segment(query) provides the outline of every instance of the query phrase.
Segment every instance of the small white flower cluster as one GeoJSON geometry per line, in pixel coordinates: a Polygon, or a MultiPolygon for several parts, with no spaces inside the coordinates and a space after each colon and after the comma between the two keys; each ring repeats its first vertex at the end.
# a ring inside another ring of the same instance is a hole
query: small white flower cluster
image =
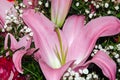
{"type": "Polygon", "coordinates": [[[117,49],[120,51],[120,43],[117,45],[117,49]]]}
{"type": "Polygon", "coordinates": [[[100,0],[92,0],[88,1],[90,0],[85,0],[82,2],[81,2],[77,0],[76,0],[75,4],[74,4],[77,10],[78,9],[79,10],[80,8],[80,14],[85,14],[86,17],[87,15],[89,19],[93,19],[93,18],[102,16],[107,15],[113,15],[117,14],[118,11],[119,13],[120,7],[119,3],[116,2],[116,0],[108,0],[104,1],[100,0]],[[82,8],[83,11],[81,11],[82,8]]]}
{"type": "Polygon", "coordinates": [[[41,1],[42,0],[38,1],[38,5],[42,5],[44,3],[41,1]]]}
{"type": "MultiPolygon", "coordinates": [[[[102,45],[99,44],[99,45],[95,45],[95,47],[92,53],[91,56],[94,56],[97,53],[97,51],[101,50],[101,51],[103,51],[110,55],[110,53],[116,53],[117,55],[119,55],[119,53],[118,54],[116,52],[113,52],[112,50],[114,50],[115,47],[117,49],[117,51],[120,51],[120,44],[117,44],[116,46],[112,46],[112,45],[110,45],[104,48],[102,47],[102,45]],[[112,52],[111,51],[112,51],[112,52]]],[[[116,55],[113,56],[115,57],[116,55]]]]}
{"type": "Polygon", "coordinates": [[[91,56],[93,56],[100,50],[106,52],[108,55],[109,53],[106,48],[105,50],[102,46],[103,45],[98,44],[100,45],[95,45],[95,49],[94,47],[92,54],[91,52],[91,56]]]}
{"type": "Polygon", "coordinates": [[[48,0],[45,4],[45,7],[48,8],[49,7],[49,3],[48,0]]]}
{"type": "Polygon", "coordinates": [[[24,24],[23,23],[23,22],[21,18],[23,14],[23,10],[26,6],[22,3],[18,3],[20,4],[16,4],[15,3],[14,8],[13,7],[9,9],[11,10],[6,11],[5,24],[3,30],[2,28],[2,32],[9,31],[10,31],[14,28],[12,27],[16,27],[24,24]]]}
{"type": "Polygon", "coordinates": [[[76,2],[76,3],[77,8],[80,4],[79,2],[76,2]]]}
{"type": "Polygon", "coordinates": [[[110,0],[108,1],[103,2],[103,1],[92,0],[91,3],[96,7],[94,8],[99,9],[101,7],[105,8],[109,8],[111,6],[108,4],[113,3],[114,5],[115,3],[114,8],[117,7],[116,10],[120,9],[119,8],[118,4],[116,4],[115,0],[113,1],[110,0]]]}
{"type": "MultiPolygon", "coordinates": [[[[42,11],[43,4],[44,5],[42,1],[40,0],[38,1],[38,5],[35,9],[38,11],[39,11],[44,14],[45,13],[43,9],[42,11]]],[[[46,5],[47,5],[47,4],[46,3],[46,5]]]]}
{"type": "MultiPolygon", "coordinates": [[[[47,1],[44,5],[46,8],[50,7],[49,1],[47,0],[47,1]]],[[[38,6],[39,4],[40,6],[44,4],[43,3],[41,0],[39,0],[38,2],[38,6]]]]}
{"type": "Polygon", "coordinates": [[[48,11],[48,8],[50,8],[50,4],[48,0],[45,2],[44,2],[40,0],[38,2],[38,6],[35,7],[36,10],[41,12],[41,13],[45,14],[46,10],[45,12],[44,10],[46,7],[48,11]]]}
{"type": "Polygon", "coordinates": [[[20,17],[22,17],[23,13],[23,9],[26,8],[26,5],[22,4],[24,3],[20,3],[16,5],[15,4],[15,9],[16,9],[19,16],[20,17]]]}
{"type": "Polygon", "coordinates": [[[24,26],[20,31],[21,33],[28,34],[31,38],[33,35],[33,31],[32,33],[31,29],[26,26],[24,26]]]}
{"type": "Polygon", "coordinates": [[[16,13],[18,12],[12,9],[8,10],[10,11],[6,11],[5,24],[3,30],[2,28],[2,32],[9,31],[11,31],[13,28],[14,27],[18,26],[24,22],[20,19],[19,14],[16,13]]]}
{"type": "Polygon", "coordinates": [[[93,72],[94,73],[89,73],[89,70],[87,68],[83,69],[79,69],[78,72],[77,72],[73,70],[71,69],[73,68],[68,68],[67,72],[65,72],[65,74],[63,76],[62,80],[87,80],[98,79],[98,75],[93,72]]]}
{"type": "Polygon", "coordinates": [[[12,8],[8,11],[6,11],[6,15],[4,29],[3,27],[2,32],[8,31],[9,33],[11,31],[13,32],[15,31],[15,32],[18,33],[20,33],[18,32],[17,32],[15,30],[16,30],[19,29],[21,30],[17,30],[20,31],[21,34],[26,35],[24,34],[28,34],[31,38],[33,35],[33,31],[32,33],[31,29],[26,26],[25,25],[23,22],[23,20],[21,18],[23,14],[23,9],[27,7],[22,3],[20,3],[15,5],[14,4],[14,8],[12,8]],[[13,31],[12,30],[14,30],[14,31],[13,31]]]}

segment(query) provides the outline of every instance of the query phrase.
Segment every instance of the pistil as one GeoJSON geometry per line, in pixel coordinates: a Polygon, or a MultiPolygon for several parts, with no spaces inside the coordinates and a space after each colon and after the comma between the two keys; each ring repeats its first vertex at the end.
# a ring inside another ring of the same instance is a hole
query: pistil
{"type": "Polygon", "coordinates": [[[60,49],[57,48],[57,46],[55,46],[55,52],[62,66],[63,65],[66,63],[66,56],[68,49],[64,50],[63,47],[63,45],[60,33],[59,28],[56,27],[55,30],[56,31],[59,43],[59,45],[60,49]],[[60,50],[60,51],[59,52],[59,50],[60,50]]]}

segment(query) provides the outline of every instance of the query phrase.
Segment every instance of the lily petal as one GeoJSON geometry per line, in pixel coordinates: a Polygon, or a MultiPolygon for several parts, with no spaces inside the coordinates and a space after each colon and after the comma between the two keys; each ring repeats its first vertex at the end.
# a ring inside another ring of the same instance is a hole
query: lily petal
{"type": "Polygon", "coordinates": [[[84,18],[86,17],[82,16],[72,15],[74,16],[71,16],[68,18],[67,19],[65,22],[65,23],[62,30],[67,40],[69,47],[71,45],[73,41],[79,34],[81,30],[84,26],[84,18]]]}
{"type": "Polygon", "coordinates": [[[40,48],[39,53],[41,54],[39,55],[43,57],[42,58],[49,66],[56,67],[54,66],[59,67],[60,67],[60,63],[57,57],[56,58],[56,54],[54,54],[54,49],[56,44],[56,46],[58,45],[58,41],[56,33],[54,31],[55,25],[42,14],[36,13],[35,12],[35,11],[31,9],[32,10],[28,10],[24,12],[23,17],[24,22],[31,28],[34,33],[33,37],[35,42],[36,48],[40,48]],[[51,62],[52,64],[52,65],[50,64],[51,62]],[[54,61],[53,59],[54,57],[54,61]],[[35,24],[37,25],[34,25],[35,24]],[[55,65],[56,64],[58,65],[55,65]]]}
{"type": "Polygon", "coordinates": [[[105,16],[107,17],[102,17],[91,20],[87,25],[83,28],[82,29],[79,36],[75,39],[70,48],[67,58],[68,61],[77,59],[76,63],[74,64],[84,63],[86,61],[90,54],[96,42],[96,41],[99,37],[106,36],[115,35],[119,33],[120,31],[120,20],[114,17],[110,16],[105,16]]]}
{"type": "Polygon", "coordinates": [[[72,2],[72,0],[51,0],[51,20],[59,27],[61,27],[63,24],[67,14],[69,10],[70,6],[72,2]]]}
{"type": "Polygon", "coordinates": [[[71,61],[67,63],[63,66],[62,67],[57,69],[52,69],[54,68],[49,67],[49,65],[48,65],[43,61],[40,59],[39,58],[39,63],[44,74],[46,78],[46,80],[60,80],[62,77],[64,73],[73,62],[74,61],[71,61]],[[51,74],[53,75],[50,75],[51,74]]]}
{"type": "Polygon", "coordinates": [[[28,35],[27,35],[23,37],[22,37],[17,44],[16,47],[17,48],[25,47],[25,49],[26,49],[30,48],[31,40],[31,38],[30,40],[28,35]]]}
{"type": "Polygon", "coordinates": [[[9,33],[8,33],[5,38],[4,49],[7,49],[8,47],[8,39],[10,38],[11,43],[10,41],[11,44],[10,47],[11,50],[16,50],[16,46],[17,42],[13,35],[9,33]]]}
{"type": "Polygon", "coordinates": [[[0,16],[0,28],[3,28],[4,24],[3,18],[0,16]]]}
{"type": "Polygon", "coordinates": [[[26,49],[30,48],[31,40],[32,39],[27,40],[28,36],[27,35],[21,38],[19,42],[17,42],[17,41],[12,34],[8,33],[5,38],[4,49],[7,49],[8,47],[7,43],[8,45],[8,39],[9,37],[11,42],[9,43],[11,43],[10,48],[11,50],[15,50],[21,48],[21,47],[25,47],[26,49]]]}
{"type": "Polygon", "coordinates": [[[14,62],[15,67],[17,70],[19,72],[23,74],[23,71],[21,63],[23,55],[27,52],[24,50],[18,50],[20,51],[16,51],[13,55],[13,59],[12,57],[13,60],[13,64],[14,62]]]}
{"type": "Polygon", "coordinates": [[[87,66],[91,63],[94,63],[102,69],[104,75],[110,79],[108,80],[115,80],[116,78],[116,65],[114,61],[107,55],[108,54],[102,51],[98,51],[100,52],[97,52],[95,56],[91,59],[93,60],[88,61],[85,65],[87,66]]]}
{"type": "Polygon", "coordinates": [[[27,50],[29,47],[30,49],[31,40],[27,40],[28,36],[27,35],[21,38],[21,39],[18,43],[17,41],[12,34],[8,33],[6,36],[5,41],[5,46],[4,46],[6,50],[8,47],[7,43],[8,45],[8,39],[10,36],[10,42],[11,40],[10,44],[11,42],[10,49],[14,51],[22,47],[25,47],[25,49],[23,49],[16,51],[13,55],[13,62],[18,72],[23,73],[22,67],[21,66],[21,62],[23,55],[27,53],[26,49],[27,50]]]}
{"type": "Polygon", "coordinates": [[[0,24],[0,28],[4,27],[2,26],[4,25],[0,24]]]}

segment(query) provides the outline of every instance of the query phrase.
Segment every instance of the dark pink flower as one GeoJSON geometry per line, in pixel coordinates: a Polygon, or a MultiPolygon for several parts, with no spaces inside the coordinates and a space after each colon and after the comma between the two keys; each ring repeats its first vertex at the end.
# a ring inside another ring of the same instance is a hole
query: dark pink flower
{"type": "Polygon", "coordinates": [[[0,80],[25,80],[25,77],[24,76],[20,76],[18,72],[15,68],[11,57],[0,57],[0,80]]]}
{"type": "Polygon", "coordinates": [[[6,0],[10,2],[16,1],[14,0],[6,0]]]}

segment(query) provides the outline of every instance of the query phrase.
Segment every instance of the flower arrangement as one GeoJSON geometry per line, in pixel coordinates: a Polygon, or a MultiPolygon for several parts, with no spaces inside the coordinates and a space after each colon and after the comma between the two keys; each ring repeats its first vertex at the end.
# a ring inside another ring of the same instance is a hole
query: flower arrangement
{"type": "Polygon", "coordinates": [[[119,80],[120,78],[120,18],[120,0],[1,0],[0,3],[0,61],[0,80],[119,80]]]}

